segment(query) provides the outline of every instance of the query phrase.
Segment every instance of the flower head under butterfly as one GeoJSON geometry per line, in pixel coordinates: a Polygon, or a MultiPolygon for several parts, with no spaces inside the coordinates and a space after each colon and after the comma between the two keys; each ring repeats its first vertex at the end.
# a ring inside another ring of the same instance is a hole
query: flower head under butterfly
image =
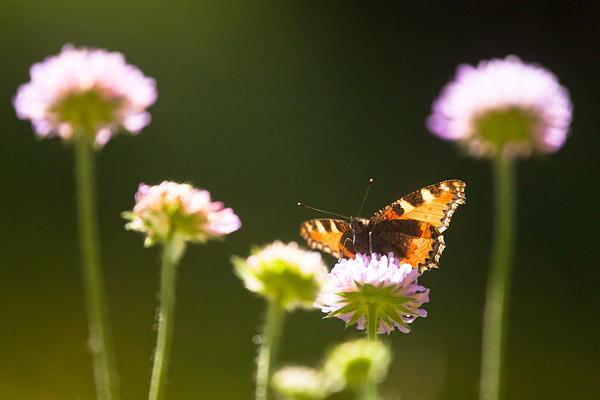
{"type": "Polygon", "coordinates": [[[391,253],[387,256],[374,253],[370,255],[357,254],[354,259],[340,260],[329,273],[315,303],[329,317],[334,317],[344,320],[348,326],[356,323],[358,329],[365,329],[367,315],[370,315],[370,309],[375,305],[378,324],[378,333],[389,333],[395,329],[405,333],[410,332],[409,325],[418,317],[427,317],[427,312],[419,307],[429,301],[429,290],[417,283],[420,273],[409,264],[399,264],[399,260],[391,253]]]}

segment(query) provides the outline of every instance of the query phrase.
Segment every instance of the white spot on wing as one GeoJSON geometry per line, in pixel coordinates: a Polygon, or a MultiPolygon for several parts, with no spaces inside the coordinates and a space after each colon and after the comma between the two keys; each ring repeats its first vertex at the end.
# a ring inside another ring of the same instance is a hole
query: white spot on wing
{"type": "Polygon", "coordinates": [[[330,222],[330,228],[332,233],[341,233],[337,228],[337,227],[334,221],[332,219],[330,222]]]}
{"type": "Polygon", "coordinates": [[[430,191],[426,189],[422,189],[421,192],[421,194],[424,200],[427,201],[435,200],[435,198],[430,191]]]}
{"type": "Polygon", "coordinates": [[[400,200],[400,208],[401,206],[404,211],[404,214],[406,214],[414,210],[415,208],[415,207],[411,205],[411,204],[404,200],[400,200]]]}
{"type": "Polygon", "coordinates": [[[322,223],[321,222],[321,221],[316,220],[315,223],[316,228],[317,226],[317,231],[320,232],[326,231],[325,230],[325,229],[322,223]]]}

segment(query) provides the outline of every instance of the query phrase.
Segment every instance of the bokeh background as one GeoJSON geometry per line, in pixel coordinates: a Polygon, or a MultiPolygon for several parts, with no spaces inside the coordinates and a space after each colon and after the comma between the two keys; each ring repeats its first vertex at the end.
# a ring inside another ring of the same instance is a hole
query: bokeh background
{"type": "MultiPolygon", "coordinates": [[[[118,136],[98,154],[97,178],[103,262],[124,400],[146,398],[155,336],[152,328],[158,286],[159,250],[142,248],[142,236],[124,230],[120,213],[133,207],[138,182],[157,183],[165,179],[189,182],[208,189],[240,215],[244,227],[221,242],[191,247],[180,266],[173,352],[168,393],[170,399],[252,399],[255,347],[251,339],[259,330],[264,303],[244,289],[232,270],[229,255],[247,255],[250,245],[267,243],[275,239],[301,241],[297,229],[303,220],[321,216],[296,206],[297,201],[348,215],[356,214],[369,177],[376,179],[365,207],[367,215],[412,190],[449,178],[466,180],[468,204],[459,208],[445,237],[447,245],[439,270],[426,273],[421,281],[432,290],[428,317],[417,321],[410,335],[396,333],[385,339],[394,347],[395,360],[382,390],[391,399],[475,399],[478,387],[481,325],[490,247],[493,197],[490,164],[461,156],[454,146],[430,135],[423,126],[431,104],[458,64],[513,54],[551,69],[571,92],[575,110],[572,134],[562,151],[545,158],[518,162],[518,232],[507,356],[507,399],[600,399],[600,317],[598,247],[599,107],[600,2],[318,2],[159,0],[2,0],[0,7],[0,188],[0,305],[0,399],[93,399],[94,392],[77,244],[72,150],[57,140],[37,141],[28,122],[17,120],[10,101],[19,84],[29,81],[28,67],[69,43],[117,50],[158,82],[159,98],[152,110],[153,123],[138,136],[118,136]]],[[[287,318],[279,362],[317,365],[328,347],[361,334],[337,320],[322,320],[320,312],[297,311],[287,318]]]]}

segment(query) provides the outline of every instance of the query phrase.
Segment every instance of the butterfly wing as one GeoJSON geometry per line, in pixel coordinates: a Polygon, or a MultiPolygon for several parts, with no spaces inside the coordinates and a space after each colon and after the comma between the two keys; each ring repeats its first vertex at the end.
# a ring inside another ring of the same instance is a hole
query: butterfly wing
{"type": "Polygon", "coordinates": [[[434,185],[428,186],[405,196],[374,214],[370,221],[370,228],[373,238],[373,249],[379,253],[385,254],[391,251],[402,261],[410,264],[422,271],[439,266],[439,259],[445,246],[443,237],[441,233],[447,229],[451,218],[458,205],[465,203],[465,183],[458,180],[447,180],[434,185]]]}
{"type": "Polygon", "coordinates": [[[355,252],[353,245],[353,233],[350,224],[346,221],[334,219],[314,219],[302,223],[300,230],[300,234],[307,242],[311,248],[320,250],[330,254],[341,259],[343,251],[345,257],[354,258],[355,252]]]}

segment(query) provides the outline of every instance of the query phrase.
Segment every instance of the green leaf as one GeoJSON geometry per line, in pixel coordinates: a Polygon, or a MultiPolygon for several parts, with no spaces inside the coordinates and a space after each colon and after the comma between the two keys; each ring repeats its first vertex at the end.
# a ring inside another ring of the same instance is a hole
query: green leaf
{"type": "MultiPolygon", "coordinates": [[[[388,317],[398,324],[406,328],[406,329],[410,329],[408,325],[402,321],[401,316],[396,313],[392,313],[394,314],[387,314],[386,316],[388,317]]],[[[392,325],[391,323],[390,325],[392,325]]]]}
{"type": "Polygon", "coordinates": [[[128,220],[133,221],[131,220],[135,219],[135,215],[133,212],[129,211],[125,211],[121,213],[120,216],[125,219],[128,220]]]}
{"type": "Polygon", "coordinates": [[[357,322],[360,318],[364,316],[365,315],[358,312],[355,312],[348,322],[347,321],[346,326],[349,326],[357,322]]]}
{"type": "Polygon", "coordinates": [[[335,311],[329,314],[329,315],[334,316],[341,315],[359,310],[362,307],[358,304],[354,303],[349,303],[351,304],[346,305],[335,311]]]}
{"type": "Polygon", "coordinates": [[[387,301],[387,302],[398,305],[401,304],[403,304],[411,301],[415,299],[407,297],[401,297],[391,296],[385,300],[387,301]]]}

